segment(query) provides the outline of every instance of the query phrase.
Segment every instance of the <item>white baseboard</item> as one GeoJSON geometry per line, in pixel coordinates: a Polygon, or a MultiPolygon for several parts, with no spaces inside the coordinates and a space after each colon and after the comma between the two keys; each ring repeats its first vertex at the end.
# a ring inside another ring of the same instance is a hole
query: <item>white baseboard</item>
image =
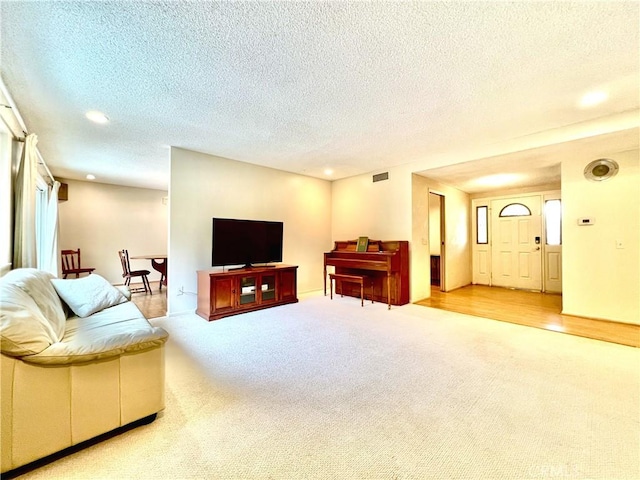
{"type": "Polygon", "coordinates": [[[179,312],[173,312],[167,315],[169,317],[174,317],[183,315],[188,314],[196,314],[196,310],[195,309],[193,310],[186,310],[179,312]]]}

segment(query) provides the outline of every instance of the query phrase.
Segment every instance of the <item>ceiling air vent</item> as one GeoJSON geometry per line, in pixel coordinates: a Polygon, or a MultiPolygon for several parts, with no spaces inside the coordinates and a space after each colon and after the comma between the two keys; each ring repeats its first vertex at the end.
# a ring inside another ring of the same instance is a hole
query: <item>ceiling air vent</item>
{"type": "Polygon", "coordinates": [[[382,173],[373,175],[373,183],[381,181],[388,180],[389,176],[388,172],[386,172],[382,173]]]}
{"type": "Polygon", "coordinates": [[[588,180],[595,181],[604,181],[614,176],[618,173],[619,167],[616,161],[610,159],[602,158],[591,162],[584,168],[584,175],[588,180]]]}

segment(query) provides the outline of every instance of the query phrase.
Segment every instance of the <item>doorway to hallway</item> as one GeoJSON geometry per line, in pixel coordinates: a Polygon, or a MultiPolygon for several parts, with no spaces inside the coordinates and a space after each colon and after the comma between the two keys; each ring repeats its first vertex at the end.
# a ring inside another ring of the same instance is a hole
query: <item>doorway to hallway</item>
{"type": "Polygon", "coordinates": [[[429,238],[430,260],[430,269],[431,287],[438,287],[441,291],[445,291],[445,278],[444,274],[445,262],[445,251],[446,247],[445,242],[445,199],[444,195],[433,192],[429,192],[429,238]]]}

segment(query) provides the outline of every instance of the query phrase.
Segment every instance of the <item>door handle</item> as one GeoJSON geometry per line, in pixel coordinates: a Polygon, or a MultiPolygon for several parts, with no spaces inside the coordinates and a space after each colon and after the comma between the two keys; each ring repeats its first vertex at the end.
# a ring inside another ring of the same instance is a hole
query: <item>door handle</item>
{"type": "Polygon", "coordinates": [[[540,246],[536,247],[534,251],[539,251],[540,250],[540,246]]]}

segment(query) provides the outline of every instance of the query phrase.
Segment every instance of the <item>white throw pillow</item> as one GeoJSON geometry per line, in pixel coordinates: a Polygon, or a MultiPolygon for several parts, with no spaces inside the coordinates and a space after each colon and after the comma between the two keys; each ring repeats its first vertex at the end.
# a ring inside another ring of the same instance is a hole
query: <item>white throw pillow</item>
{"type": "Polygon", "coordinates": [[[105,279],[97,274],[91,274],[86,277],[75,279],[52,279],[51,281],[58,294],[78,317],[87,317],[106,308],[128,301],[121,291],[116,288],[105,279]]]}
{"type": "Polygon", "coordinates": [[[2,352],[7,355],[19,357],[36,354],[41,352],[57,341],[56,335],[50,323],[43,315],[34,300],[18,286],[8,283],[0,282],[0,303],[2,307],[0,311],[0,344],[2,352]]]}
{"type": "Polygon", "coordinates": [[[11,284],[16,286],[22,290],[33,299],[42,314],[51,325],[55,334],[54,342],[60,341],[63,337],[65,332],[66,315],[58,294],[52,286],[50,280],[55,278],[51,273],[31,268],[19,268],[9,272],[2,278],[2,282],[11,284]]]}

